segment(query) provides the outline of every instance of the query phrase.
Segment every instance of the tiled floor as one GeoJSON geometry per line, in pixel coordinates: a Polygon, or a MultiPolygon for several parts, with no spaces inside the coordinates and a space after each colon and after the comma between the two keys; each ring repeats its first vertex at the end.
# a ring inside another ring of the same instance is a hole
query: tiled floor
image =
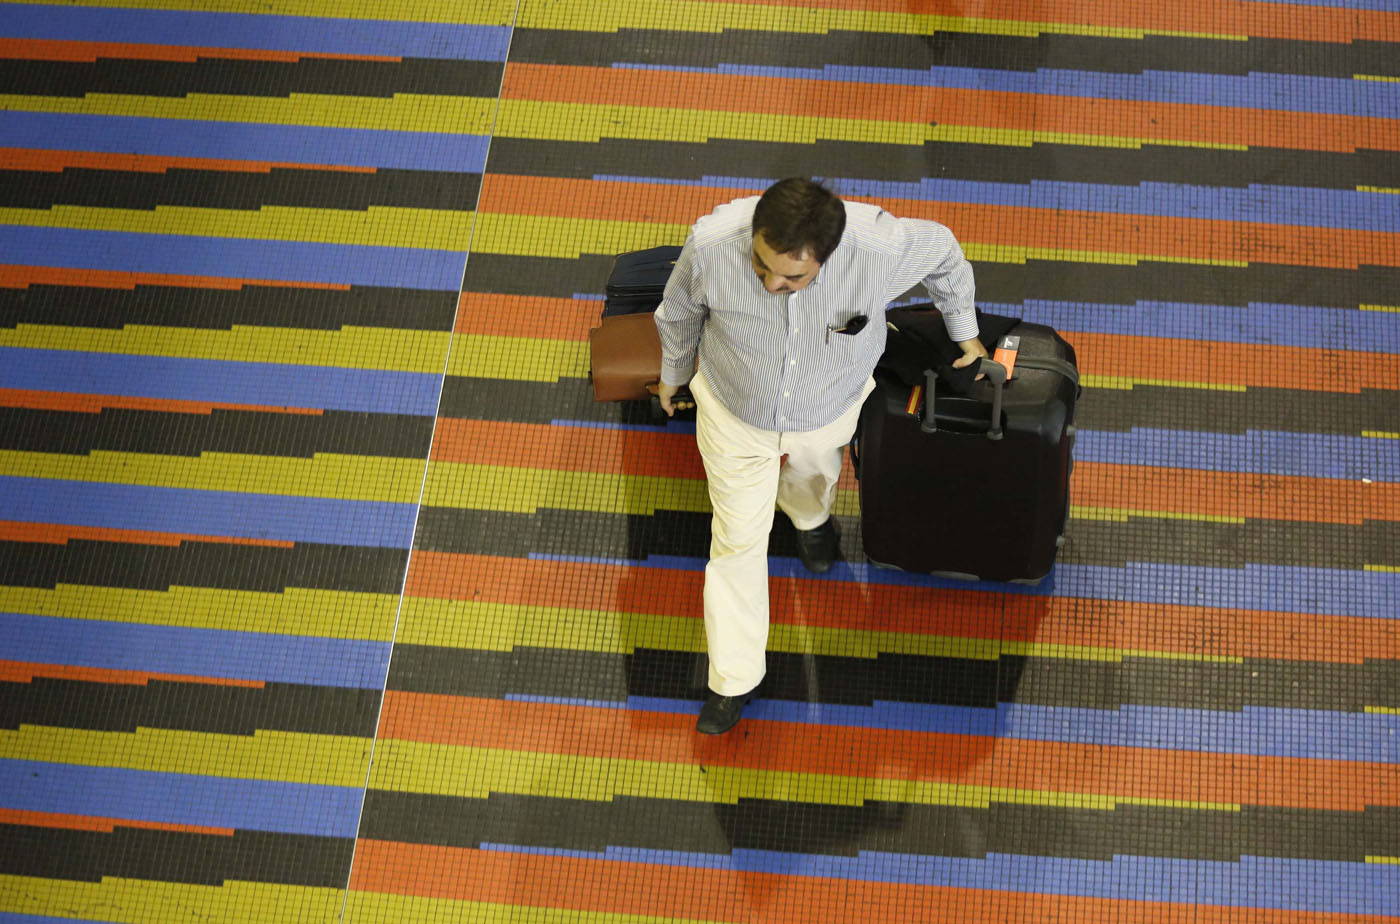
{"type": "Polygon", "coordinates": [[[380,0],[94,0],[0,8],[0,922],[216,922],[1182,922],[1400,922],[1400,6],[1397,0],[1041,0],[737,0],[380,0]],[[826,177],[840,193],[952,226],[975,264],[982,307],[1055,326],[1076,346],[1084,379],[1068,541],[1054,574],[1037,588],[924,579],[864,565],[853,480],[839,498],[846,561],[824,579],[805,576],[780,525],[770,559],[775,621],[765,696],[720,740],[693,733],[705,666],[699,604],[708,508],[692,430],[589,400],[586,344],[612,253],[681,240],[696,216],[791,173],[826,177]]]}

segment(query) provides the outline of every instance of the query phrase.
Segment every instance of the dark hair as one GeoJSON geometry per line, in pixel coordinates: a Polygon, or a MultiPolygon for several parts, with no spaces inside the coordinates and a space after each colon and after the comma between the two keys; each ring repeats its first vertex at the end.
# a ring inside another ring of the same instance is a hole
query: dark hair
{"type": "Polygon", "coordinates": [[[768,188],[757,203],[753,218],[753,230],[755,234],[761,233],[767,244],[777,253],[798,253],[809,250],[817,263],[824,263],[840,242],[846,222],[845,208],[840,199],[824,187],[804,177],[791,177],[778,182],[768,188]]]}

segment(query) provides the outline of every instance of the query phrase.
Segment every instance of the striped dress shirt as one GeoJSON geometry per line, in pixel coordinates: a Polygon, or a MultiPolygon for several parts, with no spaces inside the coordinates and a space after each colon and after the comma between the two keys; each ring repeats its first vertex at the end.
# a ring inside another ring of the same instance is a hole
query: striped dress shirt
{"type": "Polygon", "coordinates": [[[841,242],[809,285],[795,293],[770,294],[763,287],[751,264],[752,226],[757,195],[722,205],[694,225],[667,285],[655,317],[663,349],[662,381],[669,385],[685,385],[695,372],[697,356],[713,393],[732,414],[752,426],[775,432],[812,430],[832,422],[855,403],[885,346],[883,312],[890,303],[920,281],[942,313],[950,336],[957,342],[977,336],[973,273],[951,231],[937,222],[895,217],[873,205],[844,201],[848,221],[841,242]],[[833,333],[860,314],[871,320],[856,334],[833,333]]]}

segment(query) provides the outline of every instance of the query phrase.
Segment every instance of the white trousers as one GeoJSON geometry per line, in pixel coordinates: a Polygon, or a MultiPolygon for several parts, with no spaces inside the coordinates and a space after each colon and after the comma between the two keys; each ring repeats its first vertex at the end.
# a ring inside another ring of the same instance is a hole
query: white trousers
{"type": "Polygon", "coordinates": [[[830,517],[842,464],[842,451],[854,433],[864,396],[874,388],[873,378],[867,385],[862,398],[833,423],[807,432],[774,432],[751,426],[731,414],[714,396],[701,373],[697,372],[689,386],[697,404],[697,443],[704,465],[713,513],[710,558],[705,570],[703,604],[709,663],[708,687],[723,696],[738,696],[752,690],[764,678],[769,624],[769,601],[767,551],[776,503],[800,530],[816,529],[830,517]]]}

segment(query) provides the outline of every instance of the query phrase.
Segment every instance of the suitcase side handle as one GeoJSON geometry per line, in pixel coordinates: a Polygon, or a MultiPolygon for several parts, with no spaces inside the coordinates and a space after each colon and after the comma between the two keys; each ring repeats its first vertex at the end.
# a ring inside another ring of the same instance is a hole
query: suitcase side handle
{"type": "MultiPolygon", "coordinates": [[[[989,440],[1001,440],[1004,434],[1001,424],[1002,406],[1002,390],[1007,378],[1006,366],[987,358],[980,359],[979,373],[986,376],[993,384],[993,403],[991,417],[986,435],[989,440]]],[[[936,413],[936,389],[937,375],[933,368],[925,369],[925,392],[926,396],[920,420],[920,428],[922,432],[929,433],[937,432],[936,413]]]]}

